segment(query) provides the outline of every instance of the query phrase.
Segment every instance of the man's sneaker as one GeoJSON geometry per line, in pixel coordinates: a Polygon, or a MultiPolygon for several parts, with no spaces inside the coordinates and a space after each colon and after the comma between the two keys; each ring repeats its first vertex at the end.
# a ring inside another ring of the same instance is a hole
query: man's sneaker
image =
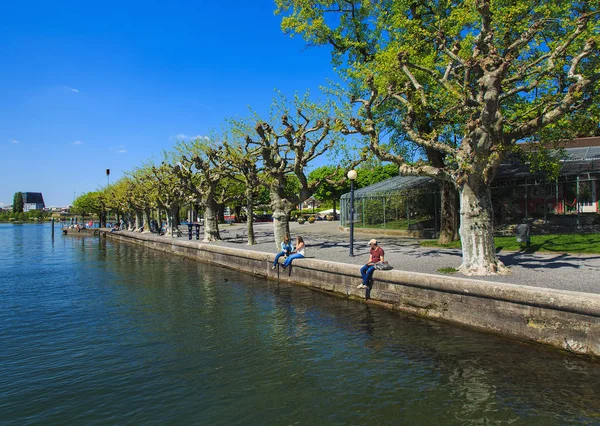
{"type": "Polygon", "coordinates": [[[274,266],[273,265],[271,269],[274,270],[278,267],[275,265],[274,266]]]}
{"type": "Polygon", "coordinates": [[[357,286],[357,289],[363,289],[367,288],[367,286],[363,284],[361,284],[357,286]]]}

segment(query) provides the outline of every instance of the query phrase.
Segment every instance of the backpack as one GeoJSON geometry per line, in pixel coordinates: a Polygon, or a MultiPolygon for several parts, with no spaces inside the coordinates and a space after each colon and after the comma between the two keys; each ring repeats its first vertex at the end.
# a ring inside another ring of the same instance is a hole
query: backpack
{"type": "Polygon", "coordinates": [[[386,261],[385,261],[383,262],[382,262],[375,264],[375,268],[379,270],[390,270],[394,268],[386,261]]]}

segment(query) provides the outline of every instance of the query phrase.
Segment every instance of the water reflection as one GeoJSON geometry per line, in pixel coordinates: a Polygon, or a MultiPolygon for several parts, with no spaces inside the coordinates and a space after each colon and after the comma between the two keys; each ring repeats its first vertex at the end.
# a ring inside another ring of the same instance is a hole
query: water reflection
{"type": "MultiPolygon", "coordinates": [[[[397,313],[294,286],[271,282],[136,246],[95,238],[64,238],[53,245],[30,243],[35,232],[24,229],[12,235],[39,261],[27,268],[0,266],[6,278],[0,285],[0,340],[2,344],[0,370],[0,411],[10,424],[26,424],[28,419],[54,424],[115,422],[122,423],[248,424],[588,424],[600,423],[600,369],[598,364],[537,345],[526,344],[397,313]]],[[[23,262],[21,249],[10,249],[10,264],[23,262]]],[[[0,227],[0,244],[7,244],[7,232],[0,227]]]]}
{"type": "MultiPolygon", "coordinates": [[[[162,331],[167,336],[180,335],[174,345],[183,357],[192,353],[202,357],[217,377],[210,380],[230,382],[236,374],[247,378],[246,385],[256,391],[257,384],[249,385],[260,371],[259,387],[282,391],[290,386],[303,394],[307,388],[319,387],[334,407],[341,402],[331,395],[342,392],[360,414],[365,396],[379,401],[378,414],[371,418],[387,422],[388,416],[407,415],[411,417],[425,405],[427,412],[445,419],[450,424],[513,422],[534,418],[552,423],[576,422],[599,418],[598,402],[600,374],[596,364],[539,346],[520,343],[383,310],[377,307],[331,297],[302,288],[273,283],[169,256],[139,247],[115,244],[109,248],[115,253],[109,267],[118,269],[119,275],[127,274],[132,264],[150,269],[150,273],[137,271],[132,282],[124,282],[128,286],[137,286],[140,281],[150,283],[155,298],[143,307],[160,314],[161,324],[149,323],[153,332],[162,331]]],[[[331,406],[316,403],[324,411],[329,413],[331,406]]],[[[354,415],[348,418],[366,420],[368,416],[354,415]]],[[[185,377],[193,381],[193,374],[185,377]]]]}

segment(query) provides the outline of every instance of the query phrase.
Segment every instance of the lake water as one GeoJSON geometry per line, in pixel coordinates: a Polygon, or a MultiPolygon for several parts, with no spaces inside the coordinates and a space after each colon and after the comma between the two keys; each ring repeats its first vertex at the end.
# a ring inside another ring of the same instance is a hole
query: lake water
{"type": "Polygon", "coordinates": [[[205,424],[209,425],[368,424],[462,425],[467,424],[559,425],[600,423],[600,364],[536,345],[530,345],[391,312],[379,308],[328,296],[308,289],[276,283],[135,246],[92,237],[55,235],[53,242],[49,225],[0,225],[0,423],[4,425],[51,424],[205,424]]]}

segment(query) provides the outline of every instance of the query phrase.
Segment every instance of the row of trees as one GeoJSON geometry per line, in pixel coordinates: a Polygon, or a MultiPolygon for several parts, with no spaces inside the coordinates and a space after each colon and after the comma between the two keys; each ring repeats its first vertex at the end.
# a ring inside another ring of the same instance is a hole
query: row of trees
{"type": "Polygon", "coordinates": [[[21,211],[7,211],[0,211],[0,222],[15,222],[36,221],[40,221],[44,220],[50,216],[50,213],[46,212],[42,210],[31,210],[27,212],[21,211]]]}
{"type": "MultiPolygon", "coordinates": [[[[255,206],[267,204],[273,216],[275,238],[277,246],[289,231],[290,214],[297,206],[314,194],[321,198],[336,198],[347,189],[346,171],[358,165],[362,159],[352,160],[351,151],[344,148],[341,143],[342,133],[332,131],[334,104],[314,104],[305,97],[296,97],[291,103],[279,98],[274,104],[274,114],[270,121],[264,121],[255,115],[246,120],[231,120],[222,136],[178,141],[172,151],[163,153],[160,162],[152,161],[128,173],[125,177],[103,190],[82,195],[74,203],[75,211],[80,214],[93,213],[98,215],[101,222],[105,222],[108,210],[131,218],[136,230],[149,233],[152,212],[157,209],[164,211],[167,219],[167,234],[178,231],[179,211],[185,206],[192,206],[194,210],[204,212],[204,242],[219,240],[218,213],[225,206],[231,206],[239,212],[243,206],[248,217],[248,244],[255,244],[252,219],[255,206]],[[335,166],[327,166],[316,169],[311,177],[308,171],[316,159],[333,152],[339,160],[335,166]]],[[[379,166],[383,178],[392,175],[394,167],[379,166]]]]}
{"type": "MultiPolygon", "coordinates": [[[[328,45],[332,52],[332,61],[346,84],[337,90],[336,103],[315,104],[297,97],[291,105],[275,102],[276,114],[266,121],[254,115],[245,120],[230,120],[223,136],[179,142],[172,153],[165,153],[161,162],[148,164],[133,172],[115,186],[123,190],[104,198],[104,208],[115,203],[140,217],[155,205],[166,211],[171,223],[184,202],[204,208],[205,242],[219,239],[216,208],[237,199],[245,201],[249,219],[262,187],[268,191],[277,245],[288,230],[291,210],[298,204],[328,185],[341,185],[346,171],[373,154],[381,161],[394,163],[402,174],[432,176],[438,181],[442,195],[442,240],[453,240],[460,234],[463,250],[462,272],[466,274],[492,274],[507,271],[497,258],[493,240],[493,216],[490,187],[500,163],[508,155],[519,150],[518,141],[534,140],[543,141],[576,134],[582,123],[598,123],[597,95],[600,88],[599,16],[598,2],[570,0],[470,0],[466,1],[386,0],[371,3],[360,0],[276,0],[284,31],[303,36],[310,45],[328,45]],[[330,154],[337,164],[316,179],[308,179],[307,170],[317,157],[330,154]],[[346,145],[346,135],[358,135],[365,144],[363,148],[354,138],[346,145]]],[[[252,224],[248,221],[249,244],[253,243],[252,224]]]]}

